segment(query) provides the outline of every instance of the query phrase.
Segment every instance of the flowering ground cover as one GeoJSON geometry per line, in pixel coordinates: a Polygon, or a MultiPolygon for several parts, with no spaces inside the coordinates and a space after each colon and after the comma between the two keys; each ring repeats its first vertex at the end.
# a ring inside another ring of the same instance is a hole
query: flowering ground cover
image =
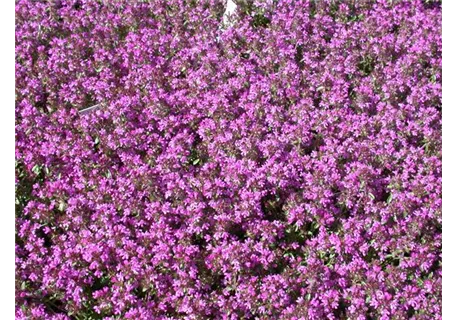
{"type": "Polygon", "coordinates": [[[224,23],[225,0],[182,1],[16,0],[16,319],[441,319],[441,5],[439,1],[361,1],[315,0],[238,1],[233,15],[224,23]],[[78,111],[96,105],[100,107],[82,114],[78,111]]]}

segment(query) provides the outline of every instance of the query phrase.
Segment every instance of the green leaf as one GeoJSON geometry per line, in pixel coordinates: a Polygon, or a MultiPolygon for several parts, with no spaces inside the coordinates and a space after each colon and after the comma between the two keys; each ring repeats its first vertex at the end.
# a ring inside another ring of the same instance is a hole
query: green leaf
{"type": "Polygon", "coordinates": [[[32,169],[33,172],[37,175],[39,175],[41,171],[41,166],[39,165],[35,165],[32,169]]]}
{"type": "Polygon", "coordinates": [[[420,287],[423,286],[424,283],[422,279],[418,278],[416,279],[417,283],[420,287]]]}
{"type": "Polygon", "coordinates": [[[58,210],[62,212],[66,209],[66,203],[62,201],[59,203],[58,210]]]}
{"type": "Polygon", "coordinates": [[[393,199],[393,195],[391,194],[390,193],[387,199],[387,203],[390,204],[393,199]]]}
{"type": "Polygon", "coordinates": [[[200,159],[196,159],[194,160],[193,160],[192,164],[195,165],[197,165],[200,161],[200,159]]]}
{"type": "Polygon", "coordinates": [[[270,23],[271,22],[269,18],[259,12],[252,17],[253,19],[252,23],[254,28],[265,27],[267,27],[270,23]]]}

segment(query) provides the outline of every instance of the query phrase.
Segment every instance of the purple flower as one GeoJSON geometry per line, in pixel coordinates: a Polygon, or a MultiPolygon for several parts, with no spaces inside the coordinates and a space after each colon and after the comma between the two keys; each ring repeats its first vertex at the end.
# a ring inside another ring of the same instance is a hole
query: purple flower
{"type": "Polygon", "coordinates": [[[44,1],[20,0],[16,2],[16,313],[17,319],[370,319],[441,318],[442,267],[441,262],[441,4],[439,0],[375,1],[236,1],[228,19],[225,0],[181,1],[114,1],[78,0],[44,1]]]}

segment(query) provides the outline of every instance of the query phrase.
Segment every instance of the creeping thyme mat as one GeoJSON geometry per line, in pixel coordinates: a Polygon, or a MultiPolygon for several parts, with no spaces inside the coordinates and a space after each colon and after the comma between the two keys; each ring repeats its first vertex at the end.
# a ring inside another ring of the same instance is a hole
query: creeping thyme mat
{"type": "Polygon", "coordinates": [[[226,1],[26,0],[16,0],[16,319],[22,319],[375,319],[441,319],[441,5],[439,1],[371,1],[305,0],[235,1],[226,15],[226,1]]]}

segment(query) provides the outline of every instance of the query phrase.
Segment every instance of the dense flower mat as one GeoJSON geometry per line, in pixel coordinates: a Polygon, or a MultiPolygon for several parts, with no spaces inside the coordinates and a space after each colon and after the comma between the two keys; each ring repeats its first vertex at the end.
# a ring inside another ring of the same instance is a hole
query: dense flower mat
{"type": "Polygon", "coordinates": [[[17,0],[16,9],[16,319],[441,319],[441,4],[437,1],[333,1],[237,1],[237,8],[229,23],[223,23],[225,1],[17,0]],[[78,111],[99,104],[100,108],[82,115],[78,111]]]}

